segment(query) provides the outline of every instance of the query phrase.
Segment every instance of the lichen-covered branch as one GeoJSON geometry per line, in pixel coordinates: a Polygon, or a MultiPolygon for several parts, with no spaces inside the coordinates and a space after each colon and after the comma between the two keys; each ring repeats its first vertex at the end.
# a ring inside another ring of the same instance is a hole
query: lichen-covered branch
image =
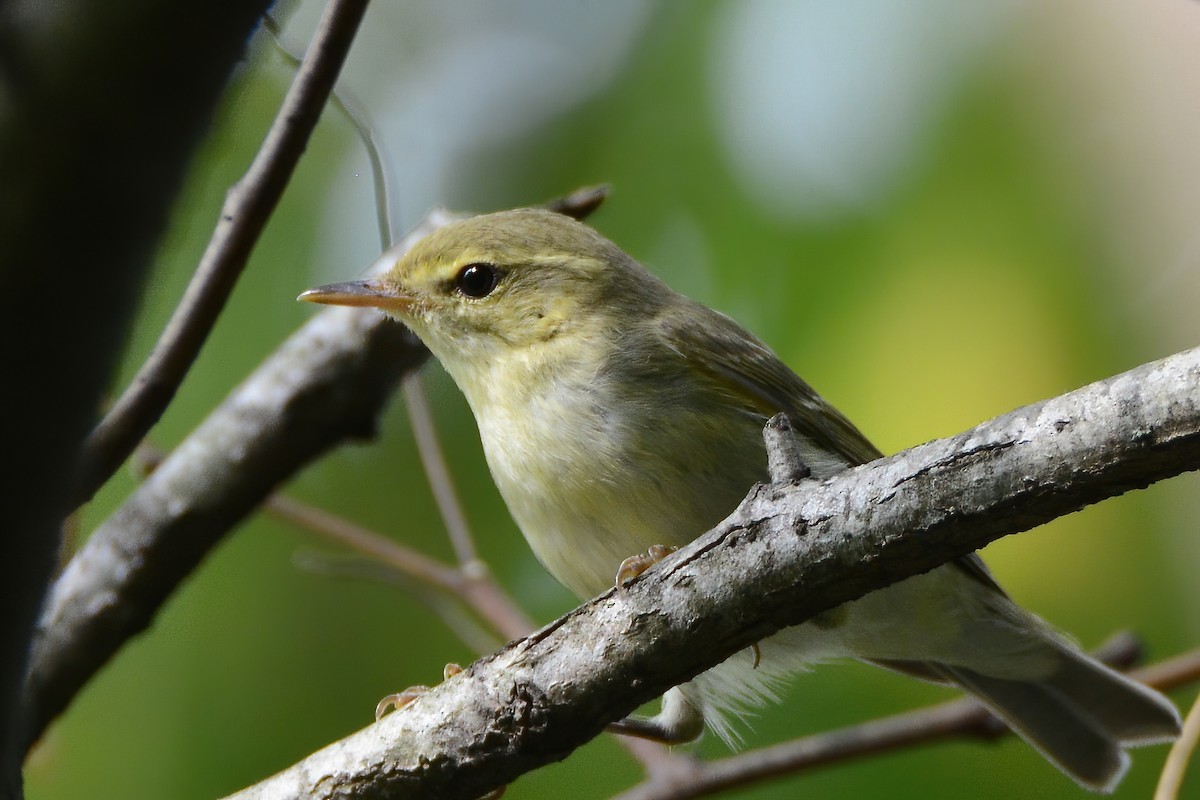
{"type": "Polygon", "coordinates": [[[508,782],[529,769],[558,760],[642,703],[779,629],[898,580],[928,570],[1005,535],[1022,531],[1093,503],[1200,466],[1200,348],[1158,361],[1065,395],[1011,412],[951,438],[934,441],[819,482],[810,480],[756,487],[730,518],[617,593],[612,590],[535,633],[478,662],[405,708],[233,797],[239,800],[322,797],[471,798],[508,782]]]}

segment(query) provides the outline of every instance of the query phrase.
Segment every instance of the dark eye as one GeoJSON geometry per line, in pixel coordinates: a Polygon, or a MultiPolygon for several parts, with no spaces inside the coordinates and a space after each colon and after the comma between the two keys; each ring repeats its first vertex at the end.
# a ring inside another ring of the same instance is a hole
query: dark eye
{"type": "Polygon", "coordinates": [[[500,277],[499,271],[494,265],[486,263],[473,263],[465,266],[460,270],[454,280],[453,285],[456,291],[469,298],[483,298],[490,294],[498,285],[500,277]]]}

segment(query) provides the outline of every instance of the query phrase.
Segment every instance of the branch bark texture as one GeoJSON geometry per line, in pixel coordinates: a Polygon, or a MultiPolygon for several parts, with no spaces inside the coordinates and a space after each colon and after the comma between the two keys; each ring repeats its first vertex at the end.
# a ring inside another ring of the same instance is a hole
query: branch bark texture
{"type": "Polygon", "coordinates": [[[471,798],[510,781],[527,770],[560,759],[638,705],[785,626],[972,551],[1004,535],[1022,531],[1096,502],[1200,466],[1200,349],[1194,349],[997,418],[948,439],[937,440],[857,468],[823,482],[808,480],[756,487],[727,520],[617,593],[612,590],[532,635],[481,660],[405,708],[230,799],[323,798],[471,798]]]}

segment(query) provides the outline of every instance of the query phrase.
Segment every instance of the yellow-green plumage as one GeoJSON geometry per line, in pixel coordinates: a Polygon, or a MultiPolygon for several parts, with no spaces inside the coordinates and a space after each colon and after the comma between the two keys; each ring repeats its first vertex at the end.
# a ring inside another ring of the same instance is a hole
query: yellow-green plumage
{"type": "MultiPolygon", "coordinates": [[[[802,457],[817,479],[880,456],[866,438],[754,337],[728,318],[672,291],[609,241],[581,223],[547,211],[526,209],[477,217],[450,225],[417,244],[380,280],[315,289],[305,299],[384,308],[413,328],[464,391],[477,420],[489,466],[505,501],[537,557],[554,576],[583,599],[608,589],[621,561],[657,545],[683,545],[724,518],[767,471],[761,427],[775,412],[788,412],[799,435],[802,457]]],[[[656,720],[626,723],[629,729],[676,740],[696,735],[702,718],[729,739],[727,716],[770,695],[772,682],[809,662],[854,656],[976,692],[1054,763],[1087,788],[1104,791],[1115,785],[1127,763],[1124,747],[1169,738],[1178,732],[1178,714],[1165,698],[1101,666],[1008,599],[973,556],[868,595],[820,621],[788,629],[762,643],[760,668],[744,653],[670,692],[656,720]]]]}

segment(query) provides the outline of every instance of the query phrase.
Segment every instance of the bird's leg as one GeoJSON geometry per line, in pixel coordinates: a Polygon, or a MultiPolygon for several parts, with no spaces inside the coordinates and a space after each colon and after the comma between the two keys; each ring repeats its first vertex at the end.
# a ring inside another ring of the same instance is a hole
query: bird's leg
{"type": "MultiPolygon", "coordinates": [[[[384,715],[393,710],[399,710],[406,706],[428,691],[431,687],[423,685],[416,685],[407,688],[403,691],[386,696],[378,703],[375,714],[376,721],[380,720],[384,715]]],[[[462,666],[448,662],[443,669],[443,680],[448,679],[462,672],[462,666]]]]}
{"type": "Polygon", "coordinates": [[[661,711],[651,718],[637,717],[628,717],[609,724],[608,731],[637,737],[669,745],[677,745],[694,741],[700,737],[704,729],[704,718],[702,709],[697,706],[678,687],[670,689],[663,697],[661,711]]]}
{"type": "MultiPolygon", "coordinates": [[[[626,717],[607,726],[609,731],[637,737],[669,745],[683,744],[698,739],[704,730],[704,718],[702,710],[691,701],[679,688],[675,686],[663,695],[661,708],[658,714],[652,717],[626,717]]],[[[627,558],[619,565],[615,578],[615,587],[621,592],[627,584],[679,548],[657,544],[649,547],[646,553],[627,558]]]]}
{"type": "Polygon", "coordinates": [[[637,577],[679,548],[657,544],[649,547],[646,553],[629,557],[623,560],[619,566],[615,578],[615,585],[618,590],[623,589],[626,583],[637,577]]]}

